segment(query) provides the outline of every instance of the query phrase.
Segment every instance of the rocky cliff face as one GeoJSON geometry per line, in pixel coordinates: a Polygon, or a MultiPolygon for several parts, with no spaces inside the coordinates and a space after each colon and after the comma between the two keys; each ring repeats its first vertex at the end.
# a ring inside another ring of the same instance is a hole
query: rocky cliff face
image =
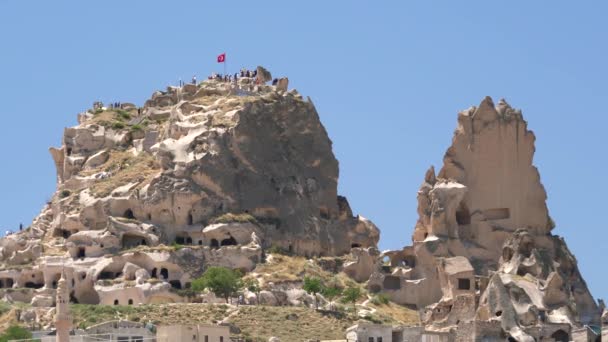
{"type": "MultiPolygon", "coordinates": [[[[287,78],[273,86],[265,85],[267,79],[242,77],[236,83],[212,80],[154,93],[142,109],[126,103],[117,108],[106,108],[99,104],[78,117],[79,125],[65,129],[62,147],[50,149],[57,168],[57,192],[28,229],[0,240],[2,287],[34,288],[23,299],[37,305],[50,305],[61,268],[66,266],[74,300],[83,303],[144,303],[181,300],[169,289],[186,287],[207,266],[220,265],[249,271],[264,259],[264,250],[274,247],[302,256],[329,256],[347,254],[352,247],[374,247],[378,242],[379,232],[374,224],[360,216],[354,217],[346,199],[337,195],[338,163],[331,150],[331,142],[310,99],[304,99],[295,90],[287,91],[287,78]]],[[[267,75],[262,68],[257,75],[267,75]]]]}
{"type": "Polygon", "coordinates": [[[364,261],[349,265],[360,279],[369,276],[368,287],[371,292],[384,292],[398,303],[417,306],[428,329],[447,330],[457,327],[478,337],[497,335],[502,338],[510,336],[518,341],[530,341],[559,336],[563,333],[570,337],[572,329],[586,325],[599,325],[600,311],[578,269],[576,260],[560,237],[551,234],[554,224],[548,214],[545,192],[537,170],[532,164],[535,136],[528,129],[520,111],[513,109],[503,99],[496,106],[488,96],[477,106],[460,113],[452,144],[445,154],[443,166],[437,177],[433,168],[428,170],[418,194],[418,219],[412,239],[414,244],[399,251],[386,251],[378,257],[388,259],[384,267],[364,261]]]}

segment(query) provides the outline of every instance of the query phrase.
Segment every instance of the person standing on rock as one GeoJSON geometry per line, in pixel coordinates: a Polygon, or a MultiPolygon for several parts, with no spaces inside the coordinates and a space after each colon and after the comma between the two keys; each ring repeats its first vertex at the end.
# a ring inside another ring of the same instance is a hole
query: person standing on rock
{"type": "Polygon", "coordinates": [[[196,79],[196,75],[195,74],[192,78],[192,84],[196,85],[197,83],[196,79]]]}

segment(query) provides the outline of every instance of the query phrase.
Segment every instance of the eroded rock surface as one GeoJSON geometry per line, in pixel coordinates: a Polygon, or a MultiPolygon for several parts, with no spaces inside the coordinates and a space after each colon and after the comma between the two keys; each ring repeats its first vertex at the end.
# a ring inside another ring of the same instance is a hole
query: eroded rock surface
{"type": "MultiPolygon", "coordinates": [[[[371,221],[353,214],[345,198],[337,196],[338,163],[332,152],[332,144],[312,102],[288,87],[288,78],[282,78],[275,87],[265,84],[273,78],[269,71],[259,66],[256,78],[243,77],[234,82],[208,80],[198,85],[190,84],[155,92],[142,108],[127,103],[117,108],[105,108],[99,102],[90,110],[78,115],[78,125],[64,130],[62,147],[49,149],[57,169],[57,192],[29,228],[0,240],[0,288],[26,288],[11,295],[14,300],[29,302],[36,306],[52,306],[56,286],[63,268],[68,276],[72,301],[82,303],[120,305],[184,301],[178,290],[184,289],[209,266],[223,266],[248,272],[264,261],[264,251],[272,247],[307,257],[345,255],[353,247],[376,248],[380,233],[371,221]]],[[[275,294],[261,293],[260,300],[286,302],[275,294]]],[[[295,302],[304,300],[297,296],[288,300],[295,302]]]]}
{"type": "MultiPolygon", "coordinates": [[[[398,303],[415,306],[421,311],[421,319],[427,330],[446,331],[456,328],[475,340],[485,337],[503,339],[510,337],[517,341],[563,340],[572,338],[574,330],[589,326],[600,327],[600,311],[578,269],[576,260],[562,238],[551,234],[554,225],[546,206],[546,194],[533,160],[535,138],[519,110],[515,110],[502,99],[496,106],[488,96],[478,105],[458,114],[458,124],[452,143],[445,154],[443,166],[437,176],[433,167],[427,171],[417,196],[419,217],[412,238],[414,244],[399,251],[387,251],[382,254],[390,259],[381,267],[376,267],[366,284],[371,292],[382,292],[398,303]]],[[[365,260],[360,268],[371,262],[359,256],[357,260],[365,260]]]]}

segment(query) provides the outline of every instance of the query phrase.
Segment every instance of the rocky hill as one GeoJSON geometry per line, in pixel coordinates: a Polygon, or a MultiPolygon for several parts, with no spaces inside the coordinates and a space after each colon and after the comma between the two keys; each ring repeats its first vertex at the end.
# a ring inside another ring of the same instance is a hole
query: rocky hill
{"type": "MultiPolygon", "coordinates": [[[[376,247],[380,232],[371,222],[360,216],[354,217],[346,199],[337,195],[338,163],[331,150],[331,143],[310,99],[305,99],[294,90],[287,91],[287,78],[272,87],[259,77],[241,77],[237,83],[214,79],[155,92],[142,108],[123,103],[118,107],[104,107],[98,103],[92,109],[78,115],[78,126],[65,128],[62,147],[50,149],[57,168],[57,192],[29,228],[0,240],[0,286],[27,289],[20,300],[37,305],[52,305],[54,289],[64,267],[72,281],[72,298],[77,303],[95,304],[172,302],[183,300],[169,290],[184,288],[208,266],[224,266],[248,272],[265,259],[265,250],[272,248],[307,257],[345,255],[353,247],[376,247]]],[[[258,75],[269,75],[260,67],[258,75]]]]}
{"type": "MultiPolygon", "coordinates": [[[[331,143],[311,101],[289,88],[286,77],[267,86],[271,74],[259,66],[256,77],[243,77],[231,82],[216,79],[155,92],[142,108],[131,104],[107,107],[97,102],[92,109],[78,115],[78,126],[65,128],[62,147],[50,149],[57,168],[57,191],[30,227],[0,240],[0,290],[6,302],[25,302],[34,307],[19,319],[50,323],[47,308],[54,304],[55,290],[63,269],[68,276],[72,303],[116,305],[145,305],[151,312],[169,304],[193,301],[192,296],[183,290],[210,265],[238,269],[261,283],[261,293],[244,292],[244,303],[277,306],[319,305],[331,310],[334,304],[320,296],[313,298],[301,290],[303,276],[313,276],[339,287],[360,286],[366,295],[358,302],[359,316],[391,324],[417,324],[416,311],[425,330],[448,334],[458,341],[508,339],[517,341],[566,340],[600,326],[602,306],[594,301],[564,240],[551,234],[554,224],[546,205],[546,194],[533,160],[535,138],[521,114],[502,99],[496,106],[490,98],[459,114],[456,132],[438,175],[431,166],[417,194],[419,218],[412,237],[413,245],[394,251],[378,251],[379,231],[371,221],[353,214],[347,200],[337,194],[338,164],[331,150],[331,143]],[[388,297],[392,303],[381,305],[373,301],[388,297]]],[[[211,295],[198,301],[215,302],[211,295]]]]}

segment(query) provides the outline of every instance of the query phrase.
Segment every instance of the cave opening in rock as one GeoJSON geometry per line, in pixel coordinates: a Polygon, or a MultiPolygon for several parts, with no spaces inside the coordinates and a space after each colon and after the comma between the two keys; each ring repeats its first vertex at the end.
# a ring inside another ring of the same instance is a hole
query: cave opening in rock
{"type": "Polygon", "coordinates": [[[401,282],[399,277],[393,276],[387,276],[384,278],[383,285],[384,289],[391,290],[399,290],[401,287],[401,282]]]}
{"type": "Polygon", "coordinates": [[[83,247],[79,247],[78,249],[77,258],[85,258],[85,248],[83,247]]]}
{"type": "Polygon", "coordinates": [[[107,280],[114,279],[116,278],[116,274],[113,272],[107,271],[103,271],[99,273],[98,280],[107,280]]]}
{"type": "Polygon", "coordinates": [[[413,255],[406,255],[401,262],[402,264],[402,266],[413,268],[415,268],[416,264],[416,257],[413,255]]]}
{"type": "Polygon", "coordinates": [[[163,278],[164,279],[168,279],[169,277],[169,272],[167,268],[161,268],[160,274],[163,278]]]}
{"type": "Polygon", "coordinates": [[[117,299],[114,300],[114,305],[119,305],[119,300],[117,299]]]}
{"type": "Polygon", "coordinates": [[[182,288],[181,283],[179,280],[173,280],[169,281],[169,282],[172,287],[172,288],[176,289],[180,289],[182,288]]]}
{"type": "Polygon", "coordinates": [[[218,248],[219,247],[219,243],[217,239],[211,239],[210,243],[210,247],[214,248],[218,248]]]}
{"type": "Polygon", "coordinates": [[[237,245],[237,241],[233,238],[235,237],[230,236],[230,237],[221,241],[221,246],[226,246],[237,245]]]}
{"type": "Polygon", "coordinates": [[[135,217],[132,210],[131,209],[128,209],[124,212],[123,216],[124,218],[131,219],[135,219],[135,217]]]}
{"type": "Polygon", "coordinates": [[[351,248],[360,248],[361,246],[361,244],[357,243],[351,243],[351,248]]]}
{"type": "Polygon", "coordinates": [[[157,278],[157,268],[153,268],[151,272],[151,278],[157,278]]]}
{"type": "Polygon", "coordinates": [[[140,236],[127,233],[122,236],[121,242],[123,249],[133,248],[142,245],[147,245],[147,243],[145,239],[140,236]]]}
{"type": "Polygon", "coordinates": [[[469,211],[465,203],[463,202],[462,201],[459,207],[456,212],[456,220],[459,226],[460,225],[469,225],[471,222],[471,216],[469,211]]]}
{"type": "Polygon", "coordinates": [[[0,288],[12,288],[14,284],[14,282],[12,278],[2,278],[4,279],[0,279],[0,288]]]}
{"type": "Polygon", "coordinates": [[[45,284],[30,282],[26,282],[25,285],[26,288],[39,289],[43,287],[44,285],[45,284]]]}
{"type": "Polygon", "coordinates": [[[193,215],[190,213],[189,212],[187,220],[188,224],[189,225],[193,225],[193,215]]]}
{"type": "Polygon", "coordinates": [[[192,243],[193,242],[191,237],[186,237],[185,242],[187,243],[185,244],[191,245],[192,243]]]}
{"type": "Polygon", "coordinates": [[[133,305],[133,299],[128,299],[128,305],[133,305]]]}

